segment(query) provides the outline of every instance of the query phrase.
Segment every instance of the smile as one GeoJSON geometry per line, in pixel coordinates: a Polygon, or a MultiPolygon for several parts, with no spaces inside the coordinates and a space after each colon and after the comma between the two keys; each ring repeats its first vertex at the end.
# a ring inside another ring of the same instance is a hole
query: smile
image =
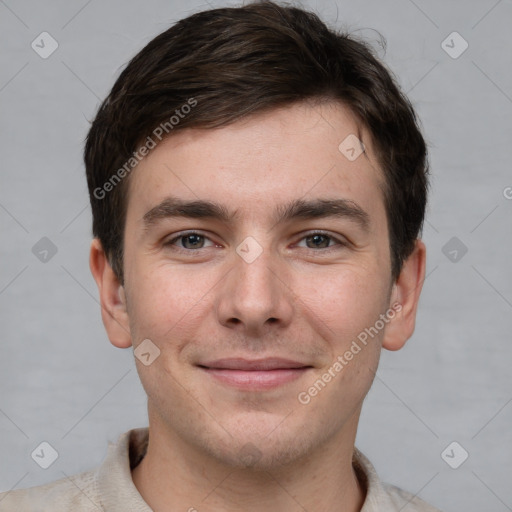
{"type": "Polygon", "coordinates": [[[200,369],[217,381],[226,385],[245,390],[269,390],[293,381],[304,375],[312,366],[295,361],[277,358],[270,358],[258,360],[248,360],[240,358],[233,358],[218,360],[198,365],[200,369]]]}

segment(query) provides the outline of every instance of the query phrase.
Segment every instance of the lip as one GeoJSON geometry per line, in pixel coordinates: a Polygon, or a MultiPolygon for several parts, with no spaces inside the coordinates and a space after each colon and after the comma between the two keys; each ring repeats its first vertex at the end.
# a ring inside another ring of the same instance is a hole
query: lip
{"type": "Polygon", "coordinates": [[[301,362],[277,357],[270,357],[272,358],[256,359],[234,358],[225,358],[206,362],[199,364],[201,366],[213,369],[240,370],[249,371],[287,369],[296,369],[311,366],[301,362]]]}
{"type": "Polygon", "coordinates": [[[198,365],[200,369],[219,382],[234,387],[245,390],[269,390],[293,381],[304,375],[313,366],[296,361],[280,358],[269,358],[254,360],[250,360],[242,358],[227,358],[206,362],[198,365]]]}

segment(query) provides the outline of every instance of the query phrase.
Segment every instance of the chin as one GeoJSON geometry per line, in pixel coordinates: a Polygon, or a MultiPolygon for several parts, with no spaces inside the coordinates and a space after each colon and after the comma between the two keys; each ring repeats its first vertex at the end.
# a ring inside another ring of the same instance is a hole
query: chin
{"type": "Polygon", "coordinates": [[[278,426],[275,430],[264,428],[260,434],[256,433],[253,425],[252,431],[239,432],[226,439],[216,441],[210,437],[201,447],[221,463],[234,469],[250,469],[254,471],[268,471],[282,468],[299,461],[310,453],[321,440],[312,435],[310,431],[300,426],[296,430],[288,428],[280,431],[278,426]]]}

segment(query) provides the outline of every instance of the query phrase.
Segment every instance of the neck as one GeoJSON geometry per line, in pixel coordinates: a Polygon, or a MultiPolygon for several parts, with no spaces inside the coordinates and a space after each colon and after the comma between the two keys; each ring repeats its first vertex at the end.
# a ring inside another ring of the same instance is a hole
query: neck
{"type": "Polygon", "coordinates": [[[154,512],[168,512],[176,510],[207,512],[222,510],[228,512],[243,510],[249,512],[293,512],[301,510],[335,510],[341,512],[359,512],[363,504],[366,491],[360,483],[352,464],[352,458],[359,411],[341,431],[307,456],[285,466],[280,466],[266,470],[233,467],[211,457],[198,447],[192,446],[158,422],[150,422],[150,439],[146,455],[132,473],[133,481],[139,492],[154,512]]]}

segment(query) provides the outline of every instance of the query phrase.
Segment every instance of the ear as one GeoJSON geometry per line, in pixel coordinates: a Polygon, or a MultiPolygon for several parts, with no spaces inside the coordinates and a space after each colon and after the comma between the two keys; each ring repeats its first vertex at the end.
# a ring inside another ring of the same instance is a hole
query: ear
{"type": "Polygon", "coordinates": [[[414,332],[416,315],[419,299],[425,277],[426,261],[426,248],[424,243],[418,238],[415,243],[415,247],[412,253],[404,263],[400,274],[392,288],[390,303],[389,307],[397,311],[396,316],[388,323],[386,327],[382,344],[383,348],[393,351],[401,349],[414,332]]]}
{"type": "Polygon", "coordinates": [[[91,244],[89,263],[92,274],[98,287],[100,298],[102,318],[108,336],[112,344],[119,348],[128,348],[132,344],[129,326],[129,318],[126,306],[126,298],[123,286],[120,283],[114,272],[102,247],[101,241],[95,237],[91,244]]]}

